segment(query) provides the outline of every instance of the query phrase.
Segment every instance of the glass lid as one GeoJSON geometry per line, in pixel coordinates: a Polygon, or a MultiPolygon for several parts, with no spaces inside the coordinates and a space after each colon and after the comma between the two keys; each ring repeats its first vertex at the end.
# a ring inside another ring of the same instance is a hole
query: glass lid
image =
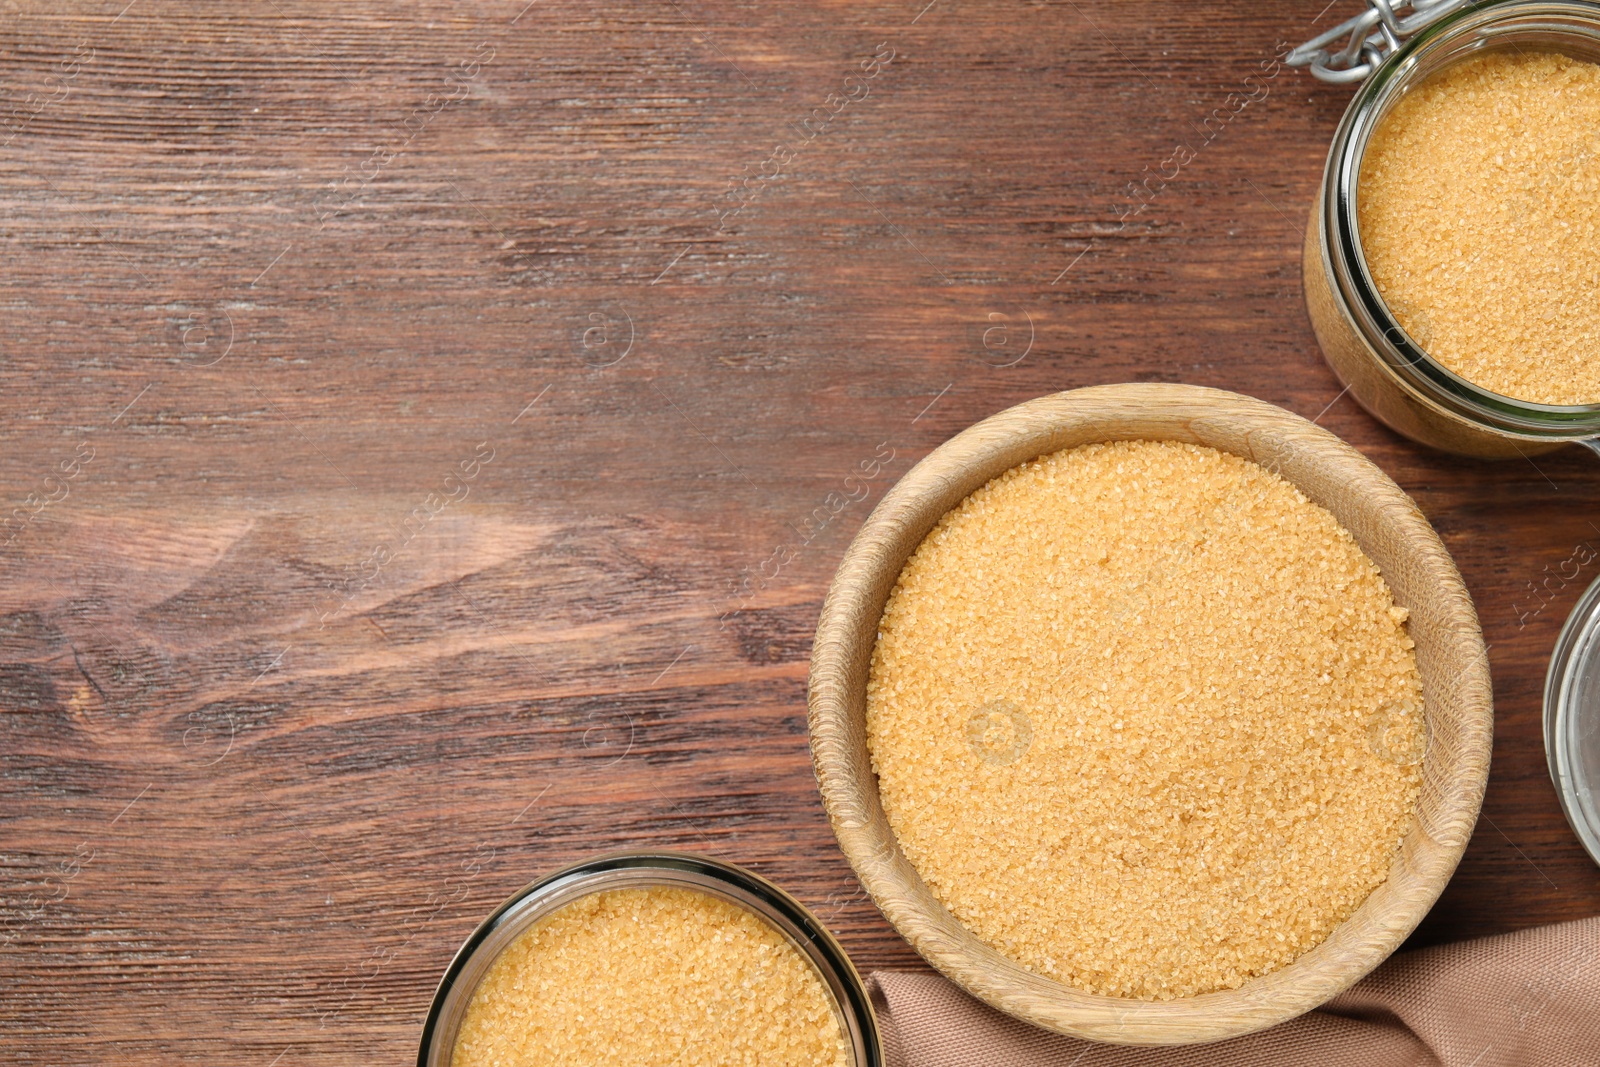
{"type": "Polygon", "coordinates": [[[1544,696],[1544,722],[1545,744],[1550,773],[1569,823],[1592,858],[1600,864],[1600,776],[1600,579],[1586,590],[1563,627],[1550,660],[1544,696]]]}

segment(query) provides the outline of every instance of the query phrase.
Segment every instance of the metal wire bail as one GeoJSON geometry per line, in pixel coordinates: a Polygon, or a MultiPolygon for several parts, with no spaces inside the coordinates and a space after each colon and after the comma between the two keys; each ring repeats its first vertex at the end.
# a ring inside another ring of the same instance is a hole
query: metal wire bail
{"type": "Polygon", "coordinates": [[[1366,0],[1368,7],[1360,14],[1297,47],[1286,56],[1287,65],[1298,67],[1309,67],[1314,76],[1323,81],[1338,84],[1361,82],[1409,37],[1472,1],[1470,0],[1366,0]],[[1328,47],[1341,39],[1346,43],[1340,48],[1328,47]],[[1403,17],[1396,13],[1408,8],[1412,13],[1403,17]]]}

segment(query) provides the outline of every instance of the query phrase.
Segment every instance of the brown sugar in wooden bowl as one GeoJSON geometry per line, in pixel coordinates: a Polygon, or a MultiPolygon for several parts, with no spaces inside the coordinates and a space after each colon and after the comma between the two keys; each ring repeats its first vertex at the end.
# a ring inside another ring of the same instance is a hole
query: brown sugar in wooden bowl
{"type": "Polygon", "coordinates": [[[824,804],[843,851],[884,915],[927,961],[974,996],[1019,1019],[1067,1035],[1116,1044],[1168,1045],[1215,1041],[1263,1029],[1317,1007],[1367,974],[1396,949],[1433,905],[1460,859],[1475,824],[1488,774],[1492,729],[1491,693],[1486,651],[1468,593],[1438,536],[1408,497],[1379,469],[1332,434],[1283,409],[1239,394],[1183,385],[1133,384],[1086,388],[1033,400],[984,420],[942,445],[908,473],[876,507],[844,556],[819,621],[810,672],[809,719],[813,761],[824,804]],[[1397,605],[1406,609],[1421,685],[1427,739],[1415,816],[1395,855],[1387,878],[1319,944],[1281,966],[1232,988],[1162,1001],[1092,994],[1032,971],[984,942],[949,912],[903,852],[885,812],[867,741],[867,682],[884,609],[906,562],[944,515],[992,479],[1027,461],[1081,445],[1118,441],[1168,441],[1199,445],[1248,459],[1275,473],[1333,516],[1379,570],[1397,605]]]}

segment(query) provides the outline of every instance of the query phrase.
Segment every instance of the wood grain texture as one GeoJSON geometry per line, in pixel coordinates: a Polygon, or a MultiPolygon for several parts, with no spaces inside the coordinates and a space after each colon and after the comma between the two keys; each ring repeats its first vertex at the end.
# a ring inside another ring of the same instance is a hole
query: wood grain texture
{"type": "Polygon", "coordinates": [[[1456,559],[1480,613],[1495,685],[1496,751],[1482,818],[1453,881],[1411,943],[1428,943],[1600,913],[1600,874],[1566,826],[1545,771],[1539,713],[1544,664],[1565,613],[1596,572],[1575,547],[1600,540],[1600,468],[1577,450],[1493,465],[1428,453],[1387,432],[1342,396],[1306,323],[1299,277],[1301,227],[1347,93],[1270,66],[1279,41],[1305,37],[1321,2],[752,2],[218,3],[16,3],[0,8],[0,517],[22,515],[0,555],[0,1062],[324,1064],[409,1060],[432,989],[455,947],[499,900],[537,875],[613,847],[703,850],[752,867],[814,906],[865,970],[924,966],[864,896],[823,815],[805,744],[805,668],[824,593],[847,543],[887,486],[953,433],[1013,404],[1076,385],[1174,380],[1244,391],[1313,419],[1358,447],[1415,499],[1456,559]]]}
{"type": "Polygon", "coordinates": [[[994,1007],[1062,1034],[1120,1044],[1169,1045],[1216,1041],[1262,1029],[1308,1011],[1352,985],[1395,950],[1416,927],[1444,888],[1470,838],[1487,782],[1494,724],[1487,656],[1471,600],[1452,561],[1427,521],[1391,479],[1334,435],[1289,412],[1235,393],[1183,385],[1149,383],[1089,387],[1031,401],[985,419],[933,451],[886,495],[850,546],[824,604],[813,650],[809,692],[810,745],[824,804],[845,854],[888,919],[940,971],[994,1007]],[[1166,1001],[1144,1001],[1086,993],[1027,970],[971,934],[942,905],[901,850],[881,803],[867,743],[867,683],[880,619],[904,564],[945,513],[978,488],[1021,462],[1065,448],[1116,440],[1171,440],[1225,450],[1273,470],[1333,514],[1385,576],[1396,603],[1406,608],[1422,681],[1429,740],[1415,822],[1403,841],[1387,880],[1322,943],[1282,968],[1230,990],[1166,1001]]]}

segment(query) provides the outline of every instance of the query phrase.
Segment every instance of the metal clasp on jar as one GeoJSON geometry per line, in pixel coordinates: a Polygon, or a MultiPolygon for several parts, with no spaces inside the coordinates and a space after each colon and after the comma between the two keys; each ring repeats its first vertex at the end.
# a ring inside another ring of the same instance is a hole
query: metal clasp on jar
{"type": "Polygon", "coordinates": [[[1367,0],[1368,8],[1360,14],[1299,46],[1287,55],[1285,62],[1292,67],[1309,67],[1315,77],[1330,83],[1345,84],[1363,81],[1408,38],[1471,1],[1467,0],[1420,0],[1391,3],[1387,0],[1367,0]],[[1344,47],[1336,49],[1328,47],[1341,39],[1346,41],[1344,47]],[[1397,11],[1412,8],[1410,15],[1401,16],[1397,11]]]}

